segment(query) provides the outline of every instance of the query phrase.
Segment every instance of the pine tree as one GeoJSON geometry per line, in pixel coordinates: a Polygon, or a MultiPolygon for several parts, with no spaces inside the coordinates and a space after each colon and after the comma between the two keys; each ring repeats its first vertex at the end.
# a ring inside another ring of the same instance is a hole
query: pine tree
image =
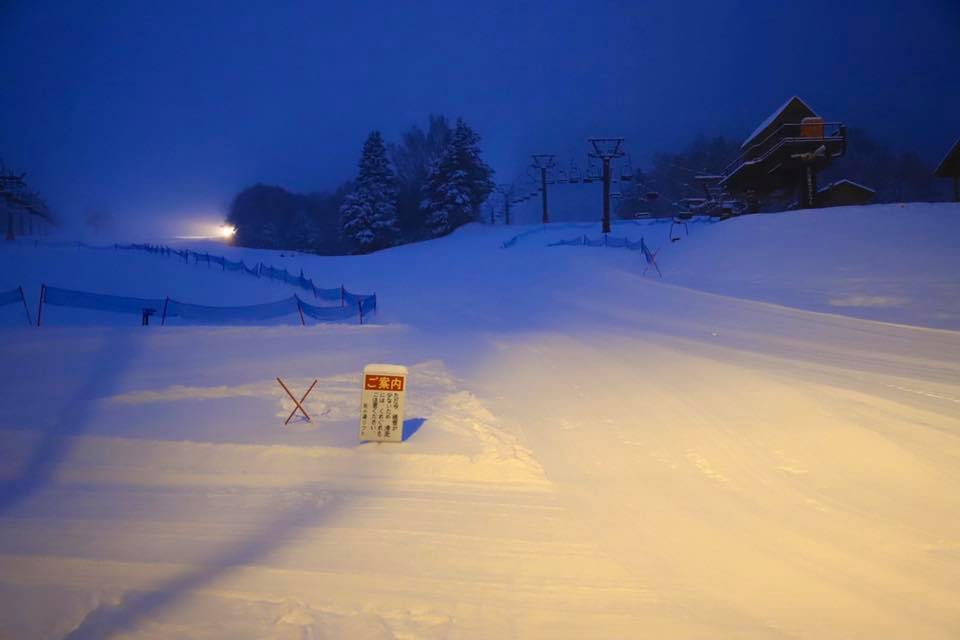
{"type": "Polygon", "coordinates": [[[494,189],[493,174],[493,169],[482,160],[480,153],[480,136],[461,119],[458,119],[454,135],[455,139],[459,136],[462,167],[467,174],[467,179],[471,202],[471,215],[474,220],[478,217],[481,205],[485,202],[494,189]]]}
{"type": "Polygon", "coordinates": [[[445,235],[470,219],[471,203],[468,174],[458,166],[452,146],[441,158],[432,171],[425,187],[425,197],[421,206],[426,215],[426,222],[433,236],[445,235]]]}
{"type": "Polygon", "coordinates": [[[415,125],[402,135],[400,143],[389,148],[391,158],[398,177],[398,209],[399,227],[405,241],[421,240],[432,235],[420,205],[423,198],[424,188],[434,165],[439,161],[451,140],[453,129],[447,119],[441,115],[430,115],[426,131],[415,125]]]}
{"type": "Polygon", "coordinates": [[[386,150],[381,134],[374,130],[364,144],[359,165],[359,172],[353,191],[346,196],[340,210],[344,240],[354,252],[368,252],[395,244],[398,239],[396,178],[387,158],[386,150]]]}
{"type": "Polygon", "coordinates": [[[421,205],[434,236],[443,235],[479,216],[480,207],[493,190],[492,169],[480,158],[479,137],[463,120],[459,119],[449,145],[431,172],[424,189],[424,198],[421,205]]]}

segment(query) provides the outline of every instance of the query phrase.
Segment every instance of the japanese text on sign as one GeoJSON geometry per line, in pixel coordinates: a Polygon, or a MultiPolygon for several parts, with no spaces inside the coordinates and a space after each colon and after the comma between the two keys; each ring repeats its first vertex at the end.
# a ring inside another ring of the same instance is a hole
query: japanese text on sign
{"type": "Polygon", "coordinates": [[[365,375],[365,390],[398,391],[403,391],[404,387],[405,377],[401,376],[377,375],[365,375]]]}

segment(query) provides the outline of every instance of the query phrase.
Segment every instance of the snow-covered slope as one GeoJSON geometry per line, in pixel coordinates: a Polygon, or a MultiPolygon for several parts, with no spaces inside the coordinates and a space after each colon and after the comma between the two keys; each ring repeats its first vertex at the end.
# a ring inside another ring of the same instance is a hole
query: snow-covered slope
{"type": "MultiPolygon", "coordinates": [[[[524,236],[507,250],[499,247],[523,229],[467,227],[447,238],[360,257],[292,257],[228,247],[228,256],[302,269],[316,281],[377,293],[380,310],[375,325],[278,326],[251,328],[70,327],[70,309],[56,308],[60,326],[0,329],[0,638],[255,638],[726,637],[749,638],[954,638],[960,628],[955,594],[960,568],[960,332],[957,288],[959,206],[909,204],[787,214],[690,225],[690,236],[670,244],[668,223],[618,224],[613,235],[644,238],[658,253],[665,278],[646,273],[638,251],[546,245],[596,229],[558,225],[524,236]],[[398,446],[356,442],[359,370],[375,360],[411,366],[408,439],[398,446]],[[319,388],[305,404],[315,421],[281,426],[291,405],[273,378],[280,375],[301,393],[315,377],[319,388]]],[[[107,252],[95,268],[74,250],[0,247],[0,290],[42,281],[107,293],[153,295],[117,274],[137,273],[136,281],[224,304],[273,298],[257,281],[160,258],[107,252]]]]}
{"type": "Polygon", "coordinates": [[[700,289],[738,297],[765,300],[800,308],[908,324],[960,330],[960,204],[908,204],[839,208],[737,218],[709,227],[708,233],[695,233],[664,255],[664,268],[669,280],[700,289]]]}

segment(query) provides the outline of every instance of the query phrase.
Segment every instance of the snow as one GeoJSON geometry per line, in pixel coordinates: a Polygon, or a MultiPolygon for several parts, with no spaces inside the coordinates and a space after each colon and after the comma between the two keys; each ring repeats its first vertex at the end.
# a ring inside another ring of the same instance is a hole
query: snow
{"type": "Polygon", "coordinates": [[[850,185],[865,191],[868,191],[872,193],[876,193],[875,189],[866,186],[848,179],[842,179],[833,182],[818,190],[818,192],[825,192],[836,186],[845,185],[850,185]]]}
{"type": "MultiPolygon", "coordinates": [[[[440,239],[361,256],[320,257],[223,247],[227,257],[303,270],[318,283],[378,293],[379,311],[375,324],[247,327],[78,326],[62,307],[58,324],[39,328],[5,323],[0,339],[0,638],[534,638],[633,637],[682,638],[955,638],[960,628],[955,587],[960,581],[960,264],[960,205],[913,204],[748,216],[713,224],[695,222],[677,244],[668,242],[669,222],[618,223],[612,235],[647,239],[665,275],[644,277],[640,252],[609,248],[546,246],[600,227],[469,227],[440,239]],[[406,365],[410,372],[405,443],[358,443],[360,370],[372,361],[406,365]],[[278,375],[298,394],[320,379],[305,405],[315,421],[281,425],[293,405],[274,379],[278,375]],[[509,250],[502,243],[528,230],[509,250]]],[[[153,255],[0,246],[0,291],[22,284],[34,296],[39,281],[118,294],[194,297],[225,304],[290,295],[263,282],[153,255]]]]}

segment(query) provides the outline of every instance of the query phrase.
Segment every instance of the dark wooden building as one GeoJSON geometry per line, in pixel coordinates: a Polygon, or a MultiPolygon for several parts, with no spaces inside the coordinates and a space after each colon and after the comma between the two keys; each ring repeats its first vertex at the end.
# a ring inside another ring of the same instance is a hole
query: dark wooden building
{"type": "Polygon", "coordinates": [[[942,178],[952,178],[953,182],[954,199],[960,203],[960,140],[958,140],[944,158],[936,170],[935,175],[942,178]]]}
{"type": "Polygon", "coordinates": [[[846,152],[846,128],[842,123],[825,121],[799,97],[794,96],[766,118],[743,143],[740,156],[725,169],[719,185],[733,196],[744,199],[753,210],[759,209],[759,199],[777,192],[784,194],[794,192],[801,208],[817,207],[817,173],[846,152]]]}

